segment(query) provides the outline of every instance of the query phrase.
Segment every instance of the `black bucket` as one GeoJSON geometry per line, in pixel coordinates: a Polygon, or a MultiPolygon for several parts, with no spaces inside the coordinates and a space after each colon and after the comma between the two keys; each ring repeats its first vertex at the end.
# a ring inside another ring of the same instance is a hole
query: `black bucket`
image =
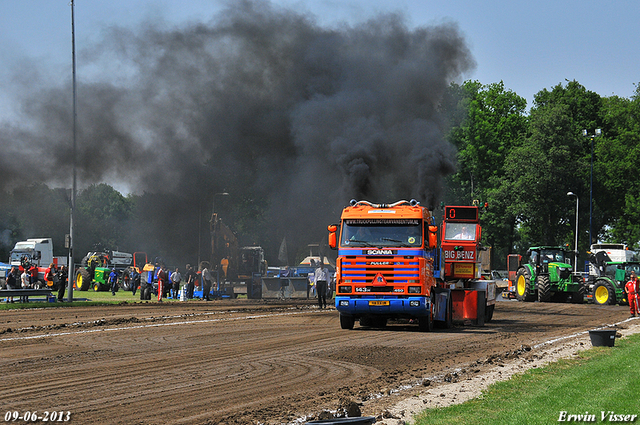
{"type": "Polygon", "coordinates": [[[601,330],[593,330],[589,331],[589,335],[591,340],[592,346],[605,346],[612,347],[614,346],[616,331],[615,329],[603,329],[601,330]]]}
{"type": "Polygon", "coordinates": [[[313,424],[318,425],[334,425],[338,424],[361,425],[368,425],[372,424],[376,422],[376,417],[366,416],[368,417],[358,417],[338,418],[308,422],[305,424],[309,425],[313,424]]]}

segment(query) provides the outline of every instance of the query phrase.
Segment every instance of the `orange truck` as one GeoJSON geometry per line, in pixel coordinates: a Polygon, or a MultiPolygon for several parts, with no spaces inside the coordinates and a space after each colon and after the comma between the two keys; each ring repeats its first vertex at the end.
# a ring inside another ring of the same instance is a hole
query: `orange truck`
{"type": "Polygon", "coordinates": [[[340,314],[340,324],[343,329],[353,329],[356,319],[362,327],[384,327],[389,319],[408,319],[409,323],[417,323],[421,331],[430,331],[435,323],[448,328],[455,322],[473,322],[484,325],[487,295],[491,285],[478,284],[480,273],[480,265],[476,263],[480,235],[478,222],[469,221],[469,225],[476,225],[476,238],[465,241],[456,239],[450,245],[447,231],[452,232],[458,222],[445,219],[440,230],[431,211],[414,200],[383,204],[352,200],[342,213],[340,225],[328,226],[330,247],[338,250],[336,265],[336,290],[335,305],[340,314]],[[444,236],[441,242],[438,236],[439,231],[444,236]],[[476,244],[476,252],[471,249],[471,244],[476,244]]]}

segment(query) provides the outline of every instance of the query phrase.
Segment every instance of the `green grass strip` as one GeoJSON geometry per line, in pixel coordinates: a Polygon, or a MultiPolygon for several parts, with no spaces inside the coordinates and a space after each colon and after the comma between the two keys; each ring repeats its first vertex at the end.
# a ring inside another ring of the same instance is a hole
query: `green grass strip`
{"type": "MultiPolygon", "coordinates": [[[[587,420],[570,420],[576,423],[621,423],[625,418],[621,417],[615,422],[608,417],[602,418],[602,413],[612,412],[616,415],[640,415],[640,376],[637,371],[640,366],[640,333],[623,339],[616,339],[614,347],[597,347],[581,352],[574,358],[560,360],[542,368],[533,369],[491,386],[479,397],[458,405],[427,410],[415,418],[414,425],[441,424],[471,425],[482,424],[544,424],[569,422],[570,415],[587,415],[587,420]],[[561,412],[566,412],[562,421],[561,412]]],[[[640,423],[637,416],[633,423],[640,423]]]]}

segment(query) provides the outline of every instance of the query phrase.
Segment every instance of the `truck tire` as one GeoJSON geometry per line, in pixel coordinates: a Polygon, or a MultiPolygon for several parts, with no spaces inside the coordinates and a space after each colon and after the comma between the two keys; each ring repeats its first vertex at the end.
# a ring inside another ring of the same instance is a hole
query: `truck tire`
{"type": "Polygon", "coordinates": [[[76,285],[76,289],[82,291],[86,291],[90,288],[91,284],[91,279],[89,271],[85,268],[80,268],[76,274],[75,281],[76,285]]]}
{"type": "Polygon", "coordinates": [[[593,292],[593,296],[594,304],[599,305],[611,305],[615,304],[615,292],[613,288],[610,283],[604,280],[597,280],[594,286],[593,292]]]}
{"type": "Polygon", "coordinates": [[[484,318],[485,323],[490,322],[492,319],[495,307],[495,305],[488,305],[490,306],[486,306],[485,313],[485,320],[484,318]]]}
{"type": "Polygon", "coordinates": [[[340,324],[342,329],[351,330],[353,329],[355,322],[355,320],[353,316],[349,316],[342,314],[340,314],[340,324]]]}
{"type": "Polygon", "coordinates": [[[516,297],[519,301],[530,302],[535,300],[535,294],[532,294],[530,290],[531,286],[531,275],[529,269],[525,267],[518,268],[516,275],[516,297]]]}
{"type": "Polygon", "coordinates": [[[424,317],[419,317],[418,322],[419,330],[422,332],[431,332],[433,329],[433,321],[431,317],[429,316],[422,316],[424,317]]]}
{"type": "Polygon", "coordinates": [[[537,277],[537,282],[538,302],[549,302],[551,299],[551,286],[549,276],[545,275],[541,275],[537,277]]]}
{"type": "Polygon", "coordinates": [[[387,318],[385,317],[376,317],[372,319],[372,321],[371,326],[377,328],[385,328],[387,325],[387,318]]]}
{"type": "Polygon", "coordinates": [[[363,316],[359,318],[359,326],[362,327],[372,327],[373,325],[373,319],[369,316],[363,316]]]}

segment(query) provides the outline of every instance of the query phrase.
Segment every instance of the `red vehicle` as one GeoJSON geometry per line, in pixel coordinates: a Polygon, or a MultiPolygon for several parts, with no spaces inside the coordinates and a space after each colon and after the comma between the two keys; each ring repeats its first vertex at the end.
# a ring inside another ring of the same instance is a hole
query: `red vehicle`
{"type": "Polygon", "coordinates": [[[482,277],[482,270],[480,258],[480,251],[486,249],[481,246],[481,229],[479,217],[480,208],[476,206],[445,206],[441,234],[441,251],[444,264],[442,269],[441,278],[447,288],[452,289],[453,317],[453,321],[478,321],[478,315],[482,315],[485,322],[491,321],[495,307],[496,291],[496,283],[492,280],[487,280],[482,277]]]}

